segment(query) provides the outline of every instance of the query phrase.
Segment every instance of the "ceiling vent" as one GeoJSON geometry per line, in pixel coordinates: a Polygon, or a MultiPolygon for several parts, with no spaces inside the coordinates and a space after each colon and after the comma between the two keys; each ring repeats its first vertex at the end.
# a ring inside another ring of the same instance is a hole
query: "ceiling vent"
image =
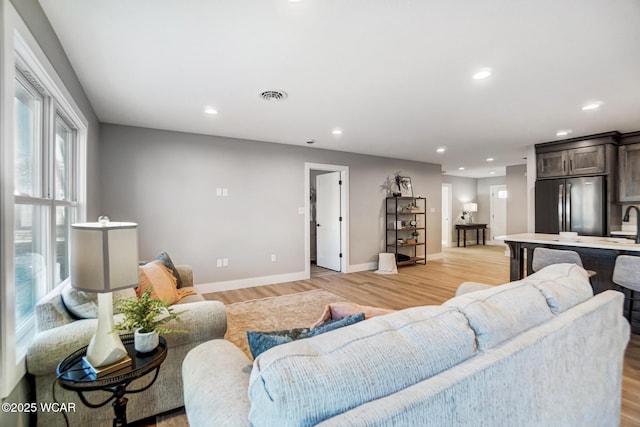
{"type": "Polygon", "coordinates": [[[263,100],[270,101],[278,101],[286,99],[288,95],[285,91],[277,90],[268,90],[261,93],[260,96],[263,100]]]}

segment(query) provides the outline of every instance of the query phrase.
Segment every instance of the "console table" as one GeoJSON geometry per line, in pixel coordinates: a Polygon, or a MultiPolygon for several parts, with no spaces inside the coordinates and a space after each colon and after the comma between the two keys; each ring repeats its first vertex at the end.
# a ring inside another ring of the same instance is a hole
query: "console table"
{"type": "Polygon", "coordinates": [[[467,230],[476,230],[476,244],[480,245],[480,231],[482,231],[482,244],[485,245],[485,237],[487,226],[487,224],[477,224],[474,223],[470,224],[456,224],[455,227],[457,231],[457,246],[460,247],[460,233],[462,230],[463,236],[463,244],[466,248],[466,234],[467,230]]]}

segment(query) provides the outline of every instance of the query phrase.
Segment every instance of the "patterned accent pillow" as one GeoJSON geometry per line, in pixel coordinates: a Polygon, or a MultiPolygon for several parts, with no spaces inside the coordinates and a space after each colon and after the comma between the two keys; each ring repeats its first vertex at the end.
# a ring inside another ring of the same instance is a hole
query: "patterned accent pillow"
{"type": "MultiPolygon", "coordinates": [[[[98,318],[98,297],[97,293],[87,292],[76,289],[68,281],[64,286],[61,292],[61,299],[66,309],[75,317],[81,319],[98,318]]],[[[134,288],[127,288],[113,293],[114,313],[118,314],[117,305],[118,300],[122,298],[136,298],[136,294],[134,288]]]]}
{"type": "Polygon", "coordinates": [[[364,313],[359,313],[341,319],[327,322],[319,326],[312,330],[308,328],[296,328],[292,329],[266,332],[262,332],[246,331],[247,339],[251,353],[254,359],[260,354],[269,349],[276,346],[297,340],[312,337],[333,330],[359,322],[365,319],[364,313]]]}
{"type": "Polygon", "coordinates": [[[165,266],[169,269],[176,280],[176,285],[177,289],[182,288],[183,284],[180,276],[175,266],[167,252],[163,252],[157,256],[151,261],[146,261],[140,262],[140,266],[146,265],[150,262],[157,260],[161,261],[165,266]]]}

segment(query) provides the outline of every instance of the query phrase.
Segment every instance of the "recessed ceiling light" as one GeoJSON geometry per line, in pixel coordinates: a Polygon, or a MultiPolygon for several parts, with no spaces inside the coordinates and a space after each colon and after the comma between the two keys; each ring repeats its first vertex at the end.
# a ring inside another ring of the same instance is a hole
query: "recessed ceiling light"
{"type": "Polygon", "coordinates": [[[466,168],[462,167],[457,168],[460,170],[464,170],[466,168]]]}
{"type": "Polygon", "coordinates": [[[474,80],[480,80],[488,78],[490,75],[491,77],[491,70],[489,69],[482,69],[474,74],[473,77],[474,80]]]}
{"type": "Polygon", "coordinates": [[[334,129],[332,132],[333,135],[340,135],[342,134],[342,130],[338,129],[334,129]]]}
{"type": "Polygon", "coordinates": [[[441,147],[436,150],[438,154],[439,153],[443,153],[447,150],[443,147],[441,147]]]}
{"type": "Polygon", "coordinates": [[[491,162],[494,161],[494,158],[487,158],[486,160],[487,162],[491,162]]]}
{"type": "Polygon", "coordinates": [[[204,112],[207,114],[212,115],[217,115],[218,113],[218,111],[212,107],[207,106],[207,107],[204,108],[204,112]]]}
{"type": "Polygon", "coordinates": [[[495,173],[495,171],[490,171],[489,173],[490,175],[494,175],[495,173]]]}
{"type": "Polygon", "coordinates": [[[582,107],[582,110],[586,111],[589,110],[595,110],[599,108],[602,104],[602,102],[596,101],[598,102],[593,102],[586,104],[582,107]]]}
{"type": "Polygon", "coordinates": [[[564,130],[560,130],[556,132],[556,136],[560,137],[562,136],[566,136],[572,133],[572,130],[570,129],[566,129],[564,130]]]}

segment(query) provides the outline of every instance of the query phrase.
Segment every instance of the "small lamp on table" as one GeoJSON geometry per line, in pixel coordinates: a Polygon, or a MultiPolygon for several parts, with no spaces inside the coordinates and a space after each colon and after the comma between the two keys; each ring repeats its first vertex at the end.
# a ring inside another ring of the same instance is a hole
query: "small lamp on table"
{"type": "Polygon", "coordinates": [[[74,288],[84,291],[98,293],[98,322],[97,329],[87,348],[86,359],[95,368],[110,365],[127,357],[127,352],[118,335],[114,330],[112,291],[138,286],[138,245],[137,224],[126,222],[109,222],[108,217],[101,217],[97,223],[82,223],[72,224],[71,243],[71,283],[74,288]]]}
{"type": "Polygon", "coordinates": [[[478,211],[478,207],[477,203],[465,203],[464,206],[464,210],[469,213],[469,218],[468,222],[469,224],[473,223],[472,213],[478,211]]]}

